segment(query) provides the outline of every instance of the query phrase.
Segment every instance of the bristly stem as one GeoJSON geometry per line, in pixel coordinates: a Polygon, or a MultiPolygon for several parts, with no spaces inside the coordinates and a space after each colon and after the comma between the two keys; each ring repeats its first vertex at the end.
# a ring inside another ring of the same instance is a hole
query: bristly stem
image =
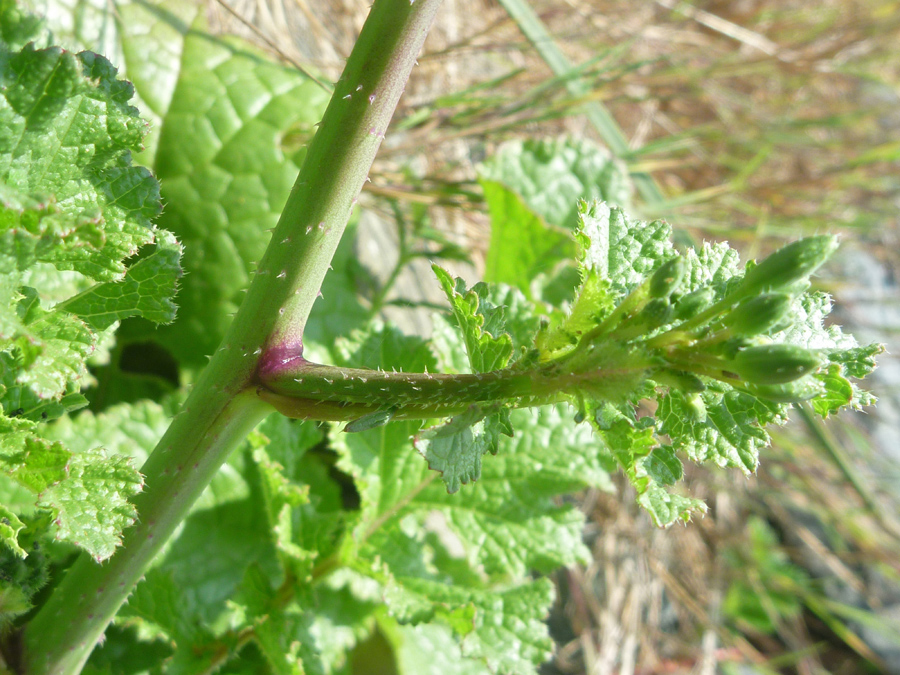
{"type": "Polygon", "coordinates": [[[473,405],[495,403],[512,407],[532,407],[554,403],[587,390],[613,401],[632,388],[634,380],[645,377],[651,364],[639,354],[627,355],[618,352],[621,362],[574,369],[566,368],[566,359],[527,366],[517,365],[484,373],[454,374],[382,371],[315,364],[300,357],[260,369],[257,396],[288,417],[324,421],[353,421],[379,411],[390,410],[389,419],[431,419],[453,416],[464,412],[473,405]]]}
{"type": "Polygon", "coordinates": [[[256,395],[260,355],[276,352],[287,362],[302,349],[302,337],[306,322],[351,212],[441,0],[376,0],[335,91],[265,254],[243,302],[219,349],[194,385],[188,400],[142,469],[147,487],[135,501],[140,523],[124,532],[122,548],[102,567],[84,554],[74,565],[24,631],[24,672],[28,675],[75,675],[81,670],[112,618],[230,453],[272,408],[256,395]]]}

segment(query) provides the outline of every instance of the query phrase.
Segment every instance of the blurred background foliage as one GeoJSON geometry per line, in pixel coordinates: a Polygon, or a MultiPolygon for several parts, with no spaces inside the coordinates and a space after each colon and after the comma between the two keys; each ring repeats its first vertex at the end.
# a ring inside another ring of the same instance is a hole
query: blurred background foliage
{"type": "MultiPolygon", "coordinates": [[[[429,332],[429,310],[442,302],[427,260],[441,257],[472,282],[497,262],[478,166],[509,141],[569,137],[604,144],[633,177],[634,194],[618,192],[640,216],[667,218],[683,243],[723,239],[755,258],[802,234],[840,233],[843,249],[817,283],[837,297],[841,320],[862,342],[881,341],[891,350],[900,322],[896,271],[900,266],[900,57],[900,4],[895,0],[717,0],[630,2],[595,0],[446,0],[363,194],[357,235],[335,264],[339,283],[363,296],[350,310],[355,319],[383,315],[410,332],[429,332]]],[[[571,674],[712,673],[900,673],[900,472],[900,373],[894,356],[886,354],[869,386],[880,399],[879,409],[820,423],[801,408],[776,436],[755,478],[691,468],[689,490],[711,504],[709,515],[686,526],[658,531],[630,497],[591,491],[578,497],[589,522],[584,538],[594,554],[591,565],[558,573],[559,598],[549,620],[558,650],[543,672],[571,674]]],[[[317,73],[324,89],[337,78],[369,6],[354,0],[208,0],[205,9],[212,32],[241,35],[283,62],[317,73]]],[[[124,341],[112,363],[132,379],[95,372],[100,384],[119,392],[94,406],[102,407],[191,379],[184,360],[140,346],[142,363],[128,369],[132,351],[124,341]]],[[[298,154],[308,129],[280,142],[298,154]]],[[[85,2],[70,1],[74,25],[85,2]]]]}

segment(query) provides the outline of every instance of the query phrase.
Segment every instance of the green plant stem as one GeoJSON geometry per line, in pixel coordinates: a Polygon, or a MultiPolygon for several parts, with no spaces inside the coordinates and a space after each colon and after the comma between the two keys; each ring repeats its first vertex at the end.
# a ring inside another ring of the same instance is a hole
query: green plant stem
{"type": "Polygon", "coordinates": [[[431,419],[451,416],[466,412],[472,405],[497,403],[514,407],[532,407],[558,402],[581,391],[590,390],[596,395],[614,400],[630,389],[636,377],[644,377],[651,365],[646,359],[620,354],[624,362],[611,366],[582,369],[566,368],[566,358],[529,368],[511,367],[478,374],[442,374],[391,372],[322,365],[300,360],[293,362],[291,370],[264,376],[256,394],[286,416],[299,419],[338,421],[352,421],[390,406],[390,419],[431,419]]]}
{"type": "Polygon", "coordinates": [[[120,606],[229,454],[271,409],[255,393],[255,378],[262,356],[276,353],[281,362],[302,349],[303,329],[352,210],[441,0],[376,0],[333,96],[259,268],[226,337],[199,378],[183,408],[142,469],[146,488],[135,501],[140,523],[125,531],[122,548],[103,566],[82,555],[24,631],[24,671],[29,675],[73,675],[79,672],[120,606]]]}

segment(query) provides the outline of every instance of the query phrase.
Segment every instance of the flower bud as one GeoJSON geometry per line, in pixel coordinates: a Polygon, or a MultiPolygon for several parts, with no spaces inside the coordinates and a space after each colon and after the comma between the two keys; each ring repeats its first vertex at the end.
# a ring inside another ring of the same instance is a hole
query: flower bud
{"type": "Polygon", "coordinates": [[[653,374],[652,377],[655,381],[662,385],[679,390],[686,394],[690,394],[699,393],[705,391],[706,387],[700,378],[695,374],[679,370],[661,369],[653,374]]]}
{"type": "Polygon", "coordinates": [[[669,260],[656,270],[650,280],[649,293],[650,297],[655,298],[666,298],[678,289],[685,275],[685,266],[684,259],[679,256],[669,260]]]}
{"type": "Polygon", "coordinates": [[[774,326],[782,324],[790,315],[792,296],[782,293],[769,293],[746,300],[728,314],[723,320],[725,326],[731,328],[734,334],[749,337],[766,333],[774,326]]]}
{"type": "Polygon", "coordinates": [[[825,386],[818,380],[811,376],[806,376],[791,382],[780,384],[758,385],[748,387],[747,391],[760,398],[779,403],[796,403],[811,399],[825,392],[825,386]]]}
{"type": "Polygon", "coordinates": [[[706,422],[707,418],[707,410],[704,402],[699,393],[692,393],[685,396],[685,408],[691,421],[696,424],[702,424],[706,422]]]}
{"type": "Polygon", "coordinates": [[[672,305],[664,298],[652,298],[645,306],[640,315],[651,327],[658,327],[667,324],[671,319],[673,311],[672,305]]]}
{"type": "Polygon", "coordinates": [[[730,367],[748,383],[758,385],[774,385],[792,382],[817,369],[821,364],[820,357],[808,349],[796,345],[786,344],[771,344],[751,347],[737,352],[730,367]]]}
{"type": "Polygon", "coordinates": [[[714,292],[712,288],[708,287],[703,287],[684,296],[678,300],[675,306],[675,311],[674,318],[678,320],[686,320],[698,314],[708,307],[714,301],[714,292]]]}
{"type": "Polygon", "coordinates": [[[736,292],[740,297],[749,297],[764,291],[784,289],[792,284],[806,279],[828,259],[837,247],[837,238],[831,235],[821,235],[798,240],[778,250],[747,272],[736,292]]]}

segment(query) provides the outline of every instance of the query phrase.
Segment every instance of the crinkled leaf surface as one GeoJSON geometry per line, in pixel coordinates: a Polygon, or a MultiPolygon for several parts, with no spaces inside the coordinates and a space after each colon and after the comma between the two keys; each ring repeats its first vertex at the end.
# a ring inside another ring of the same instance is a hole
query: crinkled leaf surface
{"type": "MultiPolygon", "coordinates": [[[[118,620],[122,625],[137,625],[145,636],[166,639],[175,649],[168,668],[174,673],[200,672],[233,657],[243,662],[241,631],[253,631],[253,638],[273,672],[326,672],[311,632],[317,607],[301,592],[296,601],[285,602],[284,575],[306,585],[308,580],[297,573],[309,569],[320,548],[315,532],[328,518],[332,504],[323,503],[321,486],[303,485],[304,479],[313,479],[305,465],[305,452],[322,438],[315,426],[273,417],[252,434],[248,448],[230,461],[207,491],[156,568],[141,584],[118,620]],[[285,466],[273,460],[273,456],[285,461],[285,466]],[[314,517],[321,507],[322,518],[314,517]]],[[[336,610],[324,599],[323,616],[336,610]]]]}
{"type": "Polygon", "coordinates": [[[603,343],[597,352],[609,353],[620,347],[620,363],[640,353],[643,337],[628,322],[651,335],[664,335],[660,348],[647,363],[664,364],[687,333],[679,333],[679,322],[696,332],[697,363],[710,362],[710,368],[699,367],[700,377],[686,377],[693,367],[690,358],[659,374],[659,386],[654,386],[655,372],[646,369],[642,382],[629,382],[618,400],[609,394],[593,399],[589,390],[577,401],[638,493],[638,498],[660,526],[688,517],[703,505],[669,488],[682,474],[681,457],[754,472],[760,450],[770,442],[765,426],[786,423],[791,391],[776,390],[769,399],[764,388],[756,389],[728,371],[734,351],[761,342],[786,343],[814,351],[822,366],[808,377],[802,393],[823,416],[844,406],[860,406],[872,400],[846,377],[867,375],[881,346],[861,347],[837,328],[823,322],[831,307],[826,294],[797,291],[788,315],[790,327],[770,335],[749,333],[756,342],[728,342],[725,318],[733,308],[727,298],[740,284],[744,274],[735,251],[723,244],[703,246],[683,253],[683,275],[673,295],[662,295],[658,321],[641,324],[643,306],[649,307],[649,277],[664,263],[678,254],[670,243],[671,229],[661,221],[647,223],[629,219],[622,211],[599,203],[581,207],[581,226],[576,233],[583,281],[569,315],[539,335],[536,343],[548,359],[573,350],[584,333],[623,335],[619,342],[603,343]],[[637,419],[637,407],[643,398],[657,399],[656,418],[637,419]],[[681,299],[692,293],[699,299],[687,315],[677,314],[681,299]],[[709,309],[709,329],[689,321],[709,309]],[[709,352],[703,353],[705,340],[709,342],[709,352]]]}
{"type": "Polygon", "coordinates": [[[143,479],[127,458],[109,455],[99,447],[85,452],[73,453],[68,462],[66,479],[52,486],[43,492],[38,502],[38,507],[50,509],[56,516],[55,523],[58,529],[58,538],[75,544],[91,553],[98,561],[110,557],[121,540],[121,531],[132,524],[137,512],[128,500],[143,488],[143,479]]]}
{"type": "MultiPolygon", "coordinates": [[[[83,321],[74,315],[54,311],[47,313],[24,327],[27,337],[34,340],[33,348],[36,352],[33,357],[27,356],[20,362],[23,366],[17,376],[17,382],[31,389],[39,399],[60,399],[65,392],[68,384],[80,382],[87,373],[86,360],[95,350],[97,337],[83,321]]],[[[23,341],[19,340],[17,346],[26,355],[32,346],[24,347],[23,341]]]]}
{"type": "Polygon", "coordinates": [[[677,391],[672,391],[660,400],[660,406],[657,414],[661,424],[660,432],[669,435],[676,450],[685,452],[690,459],[697,462],[711,461],[722,467],[738,468],[748,474],[756,471],[759,451],[770,443],[769,434],[758,424],[771,422],[784,423],[787,419],[784,413],[784,406],[779,404],[765,404],[752,396],[735,391],[718,392],[711,390],[702,394],[706,410],[706,419],[701,421],[694,419],[685,401],[684,395],[677,391]]]}
{"type": "Polygon", "coordinates": [[[171,572],[154,569],[147,573],[118,615],[116,621],[121,624],[138,626],[145,634],[166,639],[174,646],[174,653],[167,661],[165,672],[182,675],[201,672],[214,668],[221,661],[222,656],[236,650],[236,640],[227,636],[218,637],[204,624],[192,597],[186,595],[176,583],[171,572]]]}
{"type": "Polygon", "coordinates": [[[578,223],[577,206],[579,200],[594,201],[598,200],[625,207],[629,204],[632,185],[626,167],[598,145],[587,140],[571,139],[537,140],[511,141],[501,146],[496,154],[482,166],[480,172],[482,179],[500,183],[520,196],[529,209],[547,223],[573,231],[578,223]]]}
{"type": "MultiPolygon", "coordinates": [[[[179,299],[182,320],[159,334],[159,341],[185,365],[199,367],[220,341],[268,239],[296,175],[308,141],[327,104],[328,94],[295,70],[273,64],[244,42],[203,34],[204,23],[198,5],[177,0],[120,1],[111,13],[108,3],[96,0],[81,0],[78,23],[67,23],[68,7],[54,14],[54,30],[82,47],[111,49],[136,89],[140,106],[154,127],[141,158],[159,175],[167,208],[160,223],[174,231],[186,245],[185,277],[179,299]]],[[[353,248],[353,229],[348,227],[322,288],[323,299],[316,303],[306,328],[303,341],[330,346],[335,338],[363,325],[369,314],[359,303],[353,248]]]]}
{"type": "MultiPolygon", "coordinates": [[[[455,280],[444,270],[434,264],[433,268],[451,305],[454,318],[460,330],[472,372],[479,373],[500,369],[509,363],[515,346],[524,346],[530,343],[530,337],[536,332],[537,320],[532,308],[516,289],[506,287],[506,292],[492,292],[486,284],[480,283],[467,291],[461,278],[455,280]],[[507,312],[511,309],[512,331],[516,336],[516,345],[511,334],[507,330],[507,312]],[[510,305],[494,303],[498,298],[502,302],[507,299],[510,305]]],[[[440,472],[449,492],[456,492],[462,484],[477,480],[481,474],[481,458],[486,453],[497,454],[500,434],[512,435],[509,419],[509,410],[499,405],[488,404],[483,406],[476,405],[442,425],[422,432],[417,438],[416,447],[428,462],[429,467],[440,472]]]]}
{"type": "Polygon", "coordinates": [[[665,221],[642,222],[630,219],[621,208],[611,207],[603,202],[581,203],[579,210],[579,226],[576,232],[576,239],[579,245],[579,262],[584,276],[595,274],[609,283],[611,292],[621,296],[631,291],[665,260],[674,256],[675,252],[671,241],[672,229],[665,221]]]}
{"type": "Polygon", "coordinates": [[[489,671],[482,660],[463,657],[459,643],[448,626],[433,623],[414,625],[403,625],[388,617],[380,617],[378,625],[393,649],[397,670],[400,675],[481,675],[489,671]]]}
{"type": "Polygon", "coordinates": [[[117,321],[133,316],[140,316],[158,324],[172,323],[176,314],[176,307],[173,300],[182,271],[179,263],[183,249],[170,233],[161,230],[157,235],[156,250],[130,267],[123,280],[98,284],[63,303],[59,308],[75,314],[95,330],[104,330],[117,321]]]}
{"type": "Polygon", "coordinates": [[[423,515],[433,511],[440,512],[465,548],[470,561],[482,567],[490,575],[524,575],[530,568],[546,572],[584,558],[586,552],[581,543],[582,515],[571,506],[557,506],[553,498],[588,486],[611,489],[610,479],[601,461],[597,443],[586,426],[573,428],[564,407],[544,407],[536,411],[515,411],[512,415],[516,436],[501,443],[499,454],[484,462],[479,480],[456,494],[449,494],[441,485],[429,484],[408,506],[423,515]]]}
{"type": "MultiPolygon", "coordinates": [[[[503,585],[534,570],[548,571],[584,558],[586,552],[581,542],[582,515],[575,509],[555,503],[554,496],[590,485],[609,488],[609,477],[599,459],[588,428],[578,427],[574,435],[563,410],[550,407],[535,413],[520,411],[513,414],[515,426],[524,432],[501,443],[498,455],[485,463],[479,481],[453,495],[434,481],[409,440],[416,427],[412,422],[398,422],[353,434],[336,433],[332,439],[341,454],[340,466],[354,477],[363,502],[353,538],[362,560],[356,568],[388,586],[392,609],[399,615],[423,619],[436,613],[445,625],[455,624],[454,614],[471,605],[474,611],[474,632],[461,639],[463,654],[487,664],[490,672],[531,672],[547,655],[546,629],[541,621],[550,597],[545,582],[508,589],[503,585]],[[444,540],[455,542],[456,553],[448,553],[444,540]]],[[[399,363],[411,371],[431,361],[421,342],[387,330],[360,340],[360,352],[370,355],[369,359],[349,358],[344,365],[387,366],[399,363]]]]}
{"type": "Polygon", "coordinates": [[[537,667],[552,655],[552,642],[543,619],[555,596],[553,583],[545,579],[497,590],[483,590],[439,583],[419,578],[395,577],[394,582],[387,590],[386,599],[388,606],[402,617],[404,610],[424,604],[446,607],[475,607],[474,629],[461,640],[462,656],[483,662],[490,673],[529,675],[537,673],[537,667]]]}
{"type": "Polygon", "coordinates": [[[463,337],[473,373],[481,373],[502,368],[508,363],[513,351],[512,338],[505,331],[505,307],[493,305],[488,298],[488,287],[484,284],[478,284],[467,291],[464,281],[458,278],[454,280],[448,273],[437,265],[432,265],[433,269],[451,305],[454,317],[463,337]]]}
{"type": "Polygon", "coordinates": [[[13,56],[3,65],[4,94],[0,101],[0,181],[24,196],[18,204],[34,212],[34,199],[41,194],[52,200],[65,215],[65,226],[55,214],[48,214],[36,224],[25,221],[11,233],[4,226],[4,237],[18,239],[16,249],[27,249],[29,254],[18,256],[17,262],[26,266],[36,260],[49,262],[60,269],[72,269],[98,280],[120,279],[125,273],[123,260],[154,239],[150,221],[160,212],[158,183],[145,168],[130,166],[129,151],[138,150],[147,126],[128,102],[134,91],[128,83],[115,79],[116,71],[106,59],[87,52],[77,56],[56,48],[37,50],[28,47],[13,56]],[[86,236],[67,236],[70,227],[86,236]]]}
{"type": "Polygon", "coordinates": [[[33,425],[25,421],[12,420],[0,418],[0,461],[0,466],[17,482],[36,494],[66,479],[68,463],[72,454],[61,444],[49,442],[36,436],[33,431],[33,425]]]}
{"type": "Polygon", "coordinates": [[[24,524],[15,513],[0,503],[0,542],[13,552],[17,556],[24,559],[28,553],[19,545],[17,537],[24,526],[24,524]]]}
{"type": "Polygon", "coordinates": [[[47,22],[55,38],[74,51],[85,49],[102,53],[121,67],[124,76],[135,86],[137,104],[154,129],[147,139],[147,147],[140,155],[140,162],[151,166],[159,138],[158,129],[171,101],[178,79],[186,36],[201,10],[200,4],[178,0],[152,0],[148,2],[120,0],[113,7],[103,0],[78,0],[75,6],[68,0],[48,0],[47,22]]]}

